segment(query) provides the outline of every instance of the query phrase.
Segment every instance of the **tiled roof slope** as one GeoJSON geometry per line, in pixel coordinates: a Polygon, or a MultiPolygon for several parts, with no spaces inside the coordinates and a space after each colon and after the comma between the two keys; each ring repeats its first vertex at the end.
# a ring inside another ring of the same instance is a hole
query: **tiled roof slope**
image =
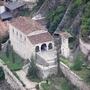
{"type": "Polygon", "coordinates": [[[54,40],[53,39],[49,32],[44,32],[46,33],[41,33],[36,35],[28,36],[28,37],[32,44],[37,44],[46,42],[50,41],[54,40]]]}
{"type": "Polygon", "coordinates": [[[44,27],[39,23],[29,18],[24,17],[20,16],[21,17],[17,17],[17,18],[12,20],[11,23],[14,27],[18,29],[22,32],[28,35],[28,34],[33,32],[36,31],[41,30],[45,30],[45,27],[44,27]]]}

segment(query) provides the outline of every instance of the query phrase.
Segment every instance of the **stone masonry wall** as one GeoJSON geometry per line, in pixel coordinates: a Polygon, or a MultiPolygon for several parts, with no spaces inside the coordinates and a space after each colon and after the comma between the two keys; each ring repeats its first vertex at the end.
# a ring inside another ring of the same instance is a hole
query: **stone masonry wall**
{"type": "Polygon", "coordinates": [[[82,52],[86,55],[87,55],[90,50],[90,43],[86,43],[80,39],[79,42],[80,40],[80,48],[82,52]]]}
{"type": "Polygon", "coordinates": [[[67,79],[71,81],[71,83],[77,87],[81,90],[90,90],[90,86],[86,85],[86,83],[84,83],[84,81],[77,75],[72,71],[71,71],[69,67],[68,67],[64,64],[61,62],[60,66],[62,71],[65,76],[66,78],[67,76],[67,79]]]}
{"type": "Polygon", "coordinates": [[[13,74],[9,69],[2,61],[1,59],[0,61],[0,66],[4,68],[3,69],[5,73],[5,77],[7,81],[11,86],[14,90],[25,90],[25,89],[21,83],[13,74]]]}

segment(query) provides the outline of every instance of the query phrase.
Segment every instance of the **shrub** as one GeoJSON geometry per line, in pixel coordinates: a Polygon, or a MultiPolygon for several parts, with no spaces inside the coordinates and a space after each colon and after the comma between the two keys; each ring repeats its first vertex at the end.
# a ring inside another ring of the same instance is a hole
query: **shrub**
{"type": "Polygon", "coordinates": [[[89,42],[90,40],[89,36],[90,34],[90,11],[89,13],[90,9],[90,2],[88,2],[83,12],[82,20],[81,27],[81,36],[84,41],[89,42]]]}
{"type": "Polygon", "coordinates": [[[86,82],[90,82],[90,72],[88,72],[86,79],[85,77],[86,82]]]}
{"type": "Polygon", "coordinates": [[[2,67],[0,67],[0,81],[3,80],[5,80],[5,75],[2,67]]]}
{"type": "Polygon", "coordinates": [[[83,61],[81,59],[79,55],[78,55],[75,61],[74,62],[73,66],[71,68],[74,70],[81,70],[82,68],[83,61]]]}
{"type": "Polygon", "coordinates": [[[56,29],[62,18],[65,12],[66,8],[66,6],[64,5],[60,5],[62,6],[58,6],[53,10],[52,10],[49,12],[48,13],[46,17],[47,21],[48,21],[47,25],[48,31],[52,34],[56,29]]]}

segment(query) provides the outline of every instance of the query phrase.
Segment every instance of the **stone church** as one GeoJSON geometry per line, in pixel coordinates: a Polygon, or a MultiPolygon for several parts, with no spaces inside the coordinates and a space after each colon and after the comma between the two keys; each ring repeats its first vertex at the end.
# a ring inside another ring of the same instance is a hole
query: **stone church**
{"type": "MultiPolygon", "coordinates": [[[[30,60],[32,55],[34,55],[36,58],[36,64],[38,67],[40,71],[40,77],[45,78],[51,74],[52,74],[56,73],[57,69],[57,60],[56,47],[55,47],[53,38],[45,27],[45,26],[42,25],[38,22],[34,20],[29,18],[30,17],[24,17],[20,16],[20,17],[15,18],[11,20],[8,24],[9,28],[9,35],[11,43],[11,44],[13,47],[13,48],[17,54],[21,56],[21,57],[25,59],[29,59],[30,60]]],[[[68,36],[66,34],[68,33],[62,33],[62,44],[61,49],[62,47],[62,54],[66,57],[68,57],[69,53],[68,44],[67,45],[68,41],[68,36]],[[63,44],[64,43],[65,41],[65,44],[63,44]]]]}

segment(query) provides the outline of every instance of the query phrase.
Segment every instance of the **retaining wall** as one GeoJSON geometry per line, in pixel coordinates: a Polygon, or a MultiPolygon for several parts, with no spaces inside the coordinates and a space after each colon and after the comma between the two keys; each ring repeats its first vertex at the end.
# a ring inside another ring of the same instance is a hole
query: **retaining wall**
{"type": "Polygon", "coordinates": [[[90,43],[86,43],[82,40],[80,38],[79,42],[80,40],[80,48],[82,52],[86,55],[87,55],[90,50],[90,43]]]}
{"type": "Polygon", "coordinates": [[[71,81],[71,83],[77,87],[81,90],[90,90],[90,86],[85,83],[84,82],[81,78],[72,71],[71,71],[69,67],[68,67],[64,64],[61,62],[60,66],[62,71],[65,76],[66,78],[67,76],[67,79],[71,81]]]}
{"type": "Polygon", "coordinates": [[[5,73],[5,77],[7,81],[11,86],[13,89],[18,90],[25,90],[25,89],[22,84],[14,75],[7,66],[8,65],[5,65],[2,61],[1,59],[0,62],[0,66],[4,68],[3,69],[5,73]]]}

